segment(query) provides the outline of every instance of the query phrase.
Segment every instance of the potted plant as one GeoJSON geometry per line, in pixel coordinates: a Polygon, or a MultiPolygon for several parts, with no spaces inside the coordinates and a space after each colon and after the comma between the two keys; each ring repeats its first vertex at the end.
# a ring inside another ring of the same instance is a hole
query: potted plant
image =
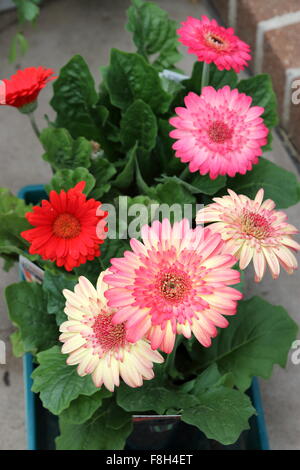
{"type": "Polygon", "coordinates": [[[280,209],[299,202],[299,184],[294,175],[263,158],[262,153],[271,147],[271,128],[277,124],[276,100],[268,74],[239,80],[238,73],[246,67],[250,58],[250,48],[229,30],[219,26],[215,20],[188,18],[177,32],[175,23],[153,3],[133,0],[128,12],[127,28],[133,35],[137,53],[112,50],[109,66],[102,67],[102,81],[98,91],[84,58],[75,55],[53,80],[53,71],[41,68],[24,70],[1,83],[4,104],[12,105],[30,117],[35,132],[44,147],[44,158],[53,168],[53,178],[45,187],[25,189],[18,199],[3,188],[1,192],[1,253],[7,269],[21,255],[24,278],[38,282],[19,282],[8,287],[6,293],[9,315],[16,328],[12,341],[16,355],[26,355],[27,366],[31,367],[33,356],[32,391],[38,395],[43,407],[36,403],[44,436],[58,433],[56,449],[128,449],[218,448],[238,443],[238,448],[247,448],[257,422],[252,420],[251,432],[243,435],[255,410],[247,392],[255,376],[269,378],[274,364],[284,367],[290,347],[297,334],[297,327],[283,307],[271,305],[259,296],[243,301],[243,271],[250,264],[254,265],[255,281],[259,283],[268,268],[276,279],[282,267],[291,274],[298,266],[294,253],[300,247],[292,236],[298,232],[280,209]],[[40,131],[34,119],[38,93],[52,78],[54,93],[51,104],[57,114],[55,122],[47,121],[47,127],[40,131]],[[175,65],[179,61],[178,38],[197,59],[191,77],[182,77],[175,65]],[[188,442],[178,441],[178,431],[188,442]]]}

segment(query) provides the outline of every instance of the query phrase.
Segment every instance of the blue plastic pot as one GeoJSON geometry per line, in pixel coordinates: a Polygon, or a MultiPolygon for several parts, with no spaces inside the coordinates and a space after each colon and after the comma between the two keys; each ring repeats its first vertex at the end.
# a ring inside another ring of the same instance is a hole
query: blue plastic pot
{"type": "MultiPolygon", "coordinates": [[[[31,390],[32,386],[32,382],[31,375],[34,369],[33,356],[27,352],[23,359],[24,372],[25,404],[28,450],[45,450],[54,448],[54,440],[58,432],[58,421],[56,417],[50,413],[43,407],[38,395],[34,394],[31,390]]],[[[196,430],[192,431],[194,440],[197,439],[197,448],[214,450],[215,449],[256,450],[270,450],[269,446],[268,435],[265,422],[263,407],[258,380],[254,378],[248,393],[258,414],[250,419],[250,430],[244,432],[235,445],[231,446],[222,446],[214,441],[206,439],[204,435],[196,430]]],[[[165,428],[167,426],[157,425],[154,420],[142,428],[140,423],[135,425],[136,428],[128,441],[128,449],[138,449],[144,447],[139,447],[138,439],[135,440],[135,434],[140,436],[142,432],[147,433],[147,437],[153,435],[153,431],[166,435],[165,428]]],[[[17,195],[28,203],[37,203],[46,196],[43,185],[33,185],[22,188],[17,195]]],[[[172,432],[172,441],[168,448],[180,449],[180,444],[176,439],[176,426],[187,426],[177,421],[172,423],[169,428],[172,432]]],[[[178,434],[182,437],[188,429],[182,432],[182,428],[179,427],[178,434]]],[[[194,427],[189,426],[190,429],[194,427]]]]}

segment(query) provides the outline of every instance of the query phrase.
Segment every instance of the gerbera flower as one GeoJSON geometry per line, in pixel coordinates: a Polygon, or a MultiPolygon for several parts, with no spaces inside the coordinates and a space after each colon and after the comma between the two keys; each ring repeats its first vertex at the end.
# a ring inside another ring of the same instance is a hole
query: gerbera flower
{"type": "Polygon", "coordinates": [[[239,282],[240,276],[236,270],[230,269],[237,261],[233,256],[220,254],[223,244],[220,235],[212,234],[209,230],[198,227],[194,230],[190,228],[188,220],[177,221],[172,228],[168,219],[164,219],[162,223],[156,221],[150,226],[144,225],[141,232],[143,243],[135,239],[130,240],[132,251],[124,252],[124,257],[111,259],[111,274],[105,276],[104,280],[111,286],[105,293],[109,306],[119,309],[112,320],[117,324],[125,322],[128,340],[134,342],[147,335],[154,349],[160,348],[168,354],[172,351],[177,332],[189,338],[193,333],[201,344],[207,347],[211,345],[211,338],[217,335],[216,326],[225,327],[229,324],[223,315],[233,315],[236,311],[237,301],[243,296],[240,292],[228,286],[239,282]]]}
{"type": "Polygon", "coordinates": [[[75,287],[75,292],[64,289],[63,293],[67,300],[65,311],[69,319],[60,326],[61,334],[60,339],[64,344],[61,352],[68,355],[67,364],[72,365],[79,364],[77,370],[80,376],[91,374],[96,387],[101,387],[103,383],[108,390],[113,391],[115,386],[119,386],[120,376],[130,387],[138,387],[142,385],[144,379],[149,380],[154,377],[153,368],[153,362],[162,363],[164,359],[157,351],[152,351],[149,342],[143,339],[133,344],[127,342],[124,324],[115,325],[112,321],[112,316],[116,311],[108,307],[104,293],[108,286],[103,281],[104,272],[99,277],[96,290],[86,277],[80,277],[79,282],[75,287]]]}
{"type": "Polygon", "coordinates": [[[55,191],[51,191],[49,197],[49,201],[43,200],[40,206],[33,207],[33,211],[26,214],[26,218],[35,228],[25,231],[21,233],[22,237],[28,241],[31,245],[29,249],[29,254],[39,254],[43,259],[55,262],[59,267],[64,266],[67,271],[71,271],[74,268],[100,255],[99,245],[103,243],[107,229],[106,222],[107,212],[100,210],[101,203],[92,199],[87,200],[86,195],[82,193],[86,183],[82,181],[73,188],[65,192],[63,189],[59,194],[55,191]]]}
{"type": "Polygon", "coordinates": [[[261,188],[253,201],[244,195],[238,195],[233,191],[229,189],[227,195],[221,198],[215,198],[213,203],[200,210],[197,215],[196,220],[198,224],[214,222],[208,226],[212,232],[221,234],[222,238],[226,243],[224,252],[232,254],[240,259],[240,269],[245,269],[253,259],[256,282],[261,281],[268,265],[274,279],[278,278],[280,271],[280,264],[290,275],[297,267],[297,261],[292,251],[298,251],[300,246],[291,236],[299,232],[294,226],[287,223],[287,215],[283,212],[274,210],[276,204],[270,199],[263,201],[265,191],[261,188]]]}
{"type": "Polygon", "coordinates": [[[213,87],[204,87],[201,96],[191,92],[185,97],[185,107],[180,107],[175,109],[177,116],[170,119],[170,123],[177,129],[170,132],[170,136],[177,140],[173,145],[176,157],[180,158],[182,162],[189,162],[189,168],[191,172],[199,171],[201,175],[209,174],[211,179],[215,179],[219,175],[228,175],[232,177],[239,173],[243,174],[252,169],[252,165],[258,163],[258,157],[262,155],[262,148],[267,142],[268,129],[260,116],[264,113],[264,108],[256,106],[251,107],[252,98],[226,86],[216,91],[213,87]]]}
{"type": "Polygon", "coordinates": [[[183,44],[188,47],[188,52],[197,56],[199,61],[203,61],[209,64],[214,63],[219,70],[227,70],[234,69],[237,74],[248,65],[247,62],[251,59],[250,50],[250,46],[235,36],[233,28],[226,28],[219,26],[215,19],[210,20],[206,16],[202,16],[202,20],[192,17],[188,17],[186,22],[182,22],[182,27],[177,32],[180,36],[179,41],[183,44]]]}
{"type": "Polygon", "coordinates": [[[33,67],[27,68],[23,70],[19,70],[16,74],[12,75],[10,79],[5,79],[1,82],[2,94],[3,95],[5,89],[5,97],[0,102],[0,104],[4,104],[20,108],[25,107],[30,104],[35,103],[40,92],[46,85],[50,81],[56,78],[52,76],[54,72],[52,69],[47,69],[40,66],[39,68],[33,67]]]}

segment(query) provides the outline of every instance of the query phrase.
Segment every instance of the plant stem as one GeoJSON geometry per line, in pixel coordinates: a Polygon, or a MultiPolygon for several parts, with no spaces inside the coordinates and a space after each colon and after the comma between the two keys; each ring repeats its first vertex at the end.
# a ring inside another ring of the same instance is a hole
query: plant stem
{"type": "Polygon", "coordinates": [[[205,62],[204,61],[203,66],[201,82],[201,93],[203,88],[209,84],[209,73],[210,65],[205,62]]]}
{"type": "Polygon", "coordinates": [[[190,173],[189,166],[187,165],[185,169],[182,172],[179,177],[181,180],[185,180],[186,178],[190,173]]]}
{"type": "Polygon", "coordinates": [[[177,350],[183,339],[182,335],[177,335],[176,338],[175,344],[173,350],[167,357],[165,365],[165,369],[167,373],[171,372],[174,367],[176,356],[176,354],[177,350]]]}
{"type": "Polygon", "coordinates": [[[38,139],[40,138],[40,132],[35,119],[34,113],[28,113],[28,114],[32,128],[34,132],[38,139]]]}

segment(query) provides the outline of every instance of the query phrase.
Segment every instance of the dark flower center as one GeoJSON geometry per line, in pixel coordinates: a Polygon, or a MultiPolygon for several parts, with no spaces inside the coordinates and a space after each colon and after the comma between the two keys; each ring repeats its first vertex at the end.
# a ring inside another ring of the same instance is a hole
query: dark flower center
{"type": "Polygon", "coordinates": [[[81,225],[78,219],[74,215],[67,213],[63,213],[58,216],[54,222],[53,227],[53,232],[57,237],[67,239],[75,238],[80,234],[81,230],[81,225]]]}
{"type": "Polygon", "coordinates": [[[208,134],[211,141],[215,143],[223,143],[228,140],[231,139],[233,133],[232,129],[229,128],[228,125],[221,121],[214,121],[210,126],[208,130],[208,134]]]}

